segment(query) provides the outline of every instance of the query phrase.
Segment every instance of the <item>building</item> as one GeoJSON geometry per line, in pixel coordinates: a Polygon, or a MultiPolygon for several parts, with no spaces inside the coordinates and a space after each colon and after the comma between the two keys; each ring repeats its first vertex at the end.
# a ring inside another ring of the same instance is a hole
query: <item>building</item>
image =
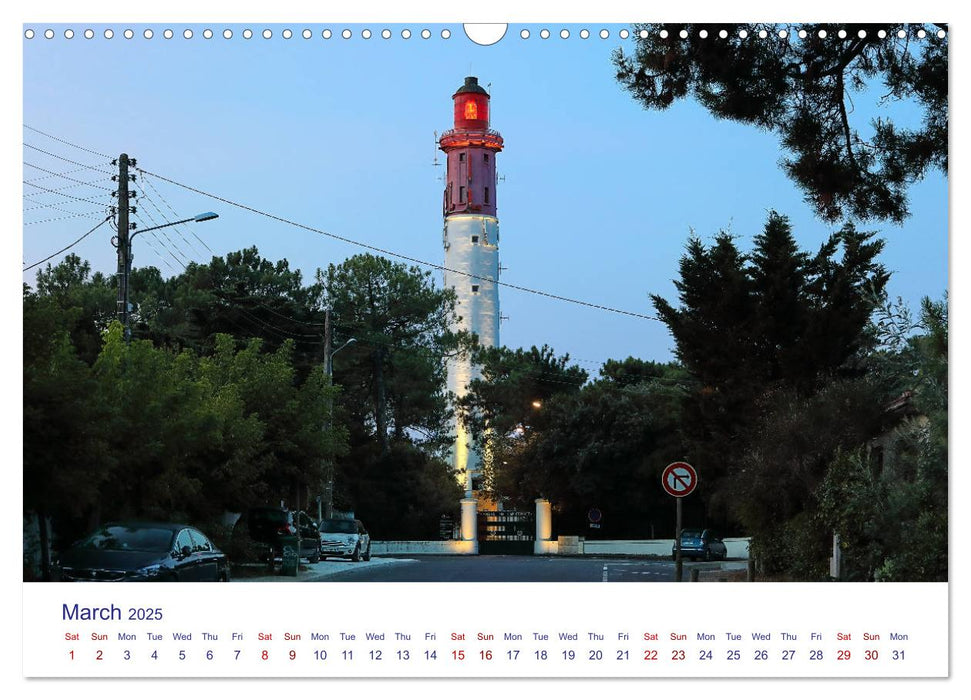
{"type": "MultiPolygon", "coordinates": [[[[458,323],[457,329],[475,333],[483,346],[499,345],[499,224],[497,216],[496,157],[503,147],[503,138],[489,126],[490,96],[475,77],[469,76],[453,95],[453,128],[442,134],[438,145],[447,156],[447,165],[443,204],[444,285],[456,291],[458,323]]],[[[453,466],[470,497],[482,471],[482,462],[466,429],[456,421],[456,441],[452,450],[453,466]]],[[[447,387],[459,397],[465,395],[470,382],[480,375],[469,359],[449,360],[447,387]]]]}

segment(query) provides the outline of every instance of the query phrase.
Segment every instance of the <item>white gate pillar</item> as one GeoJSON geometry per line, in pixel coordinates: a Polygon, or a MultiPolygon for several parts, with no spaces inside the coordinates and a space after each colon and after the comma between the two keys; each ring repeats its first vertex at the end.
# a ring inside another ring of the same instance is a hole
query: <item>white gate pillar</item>
{"type": "Polygon", "coordinates": [[[536,513],[535,514],[535,531],[534,554],[540,554],[555,553],[555,544],[550,541],[552,536],[552,525],[551,504],[547,499],[539,498],[535,500],[536,513]]]}
{"type": "Polygon", "coordinates": [[[474,498],[465,498],[461,500],[461,539],[466,542],[470,542],[472,549],[471,553],[477,553],[477,509],[478,501],[474,498]]]}

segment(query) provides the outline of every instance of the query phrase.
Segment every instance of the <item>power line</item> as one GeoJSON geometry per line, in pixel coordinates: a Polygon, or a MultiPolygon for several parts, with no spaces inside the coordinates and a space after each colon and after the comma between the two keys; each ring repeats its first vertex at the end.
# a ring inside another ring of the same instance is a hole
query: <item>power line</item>
{"type": "Polygon", "coordinates": [[[70,249],[82,241],[96,230],[109,221],[112,218],[109,216],[104,219],[101,222],[78,239],[64,248],[37,262],[26,267],[24,267],[22,271],[24,272],[40,265],[70,249]]]}
{"type": "MultiPolygon", "coordinates": [[[[148,202],[164,221],[165,215],[154,201],[149,197],[147,193],[143,190],[141,195],[138,199],[139,203],[148,202]]],[[[181,226],[172,226],[173,229],[192,251],[199,255],[203,254],[186,238],[181,231],[181,226]]],[[[154,218],[149,215],[154,223],[154,218]]]]}
{"type": "Polygon", "coordinates": [[[81,198],[66,194],[28,182],[24,179],[23,183],[31,187],[66,198],[99,206],[106,206],[106,204],[102,202],[98,202],[88,199],[81,198]]]}
{"type": "Polygon", "coordinates": [[[23,223],[23,226],[29,226],[38,224],[83,217],[87,217],[89,218],[103,215],[103,212],[74,213],[66,216],[56,217],[23,223]]]}
{"type": "MultiPolygon", "coordinates": [[[[61,177],[65,175],[81,172],[90,169],[89,165],[84,167],[77,168],[60,173],[56,173],[51,175],[46,175],[41,177],[33,178],[26,181],[31,183],[53,178],[51,177],[61,177]]],[[[25,161],[24,161],[25,165],[33,165],[25,161]]]]}
{"type": "Polygon", "coordinates": [[[23,127],[29,130],[47,137],[51,139],[89,153],[110,159],[111,156],[98,152],[63,139],[40,130],[23,123],[23,127]]]}
{"type": "Polygon", "coordinates": [[[65,204],[64,202],[50,203],[46,203],[35,199],[28,195],[22,195],[25,202],[36,204],[37,206],[23,208],[23,212],[33,211],[39,209],[51,209],[69,214],[74,214],[78,212],[61,208],[57,205],[65,204]]]}
{"type": "Polygon", "coordinates": [[[79,166],[84,169],[94,170],[109,175],[115,175],[112,172],[99,169],[98,167],[76,161],[70,159],[45,150],[28,143],[24,142],[23,146],[60,160],[79,166]]]}
{"type": "MultiPolygon", "coordinates": [[[[162,248],[164,248],[175,261],[184,268],[186,267],[182,259],[175,255],[172,251],[158,236],[160,234],[164,236],[165,240],[169,242],[183,258],[187,258],[183,252],[175,246],[165,233],[164,229],[155,231],[149,231],[162,248]]],[[[142,208],[136,216],[137,219],[142,219],[144,214],[154,226],[158,224],[153,217],[142,208]]]]}
{"type": "MultiPolygon", "coordinates": [[[[142,180],[143,184],[152,189],[158,196],[172,214],[177,217],[181,218],[180,216],[155,186],[151,179],[143,177],[142,180]]],[[[197,235],[193,229],[187,227],[190,233],[211,253],[215,256],[215,252],[197,235]]]]}
{"type": "Polygon", "coordinates": [[[149,175],[187,190],[264,217],[346,243],[374,251],[384,255],[397,258],[423,266],[488,282],[492,282],[497,285],[573,304],[647,320],[660,320],[656,317],[567,297],[489,278],[450,268],[364,243],[328,232],[263,211],[176,181],[158,174],[136,168],[140,173],[149,175]]]}
{"type": "MultiPolygon", "coordinates": [[[[55,172],[26,161],[22,161],[24,165],[49,174],[49,175],[58,177],[73,182],[77,183],[79,184],[70,186],[73,187],[80,185],[88,185],[95,187],[94,183],[82,181],[75,178],[69,177],[65,174],[55,172]]],[[[29,181],[24,181],[28,184],[34,184],[29,181]]]]}
{"type": "MultiPolygon", "coordinates": [[[[143,175],[149,175],[187,190],[264,217],[343,242],[423,266],[471,278],[493,283],[500,286],[590,308],[648,320],[659,320],[657,317],[590,302],[489,278],[450,268],[331,233],[257,209],[176,181],[161,175],[139,168],[135,168],[143,175]]],[[[58,141],[96,155],[108,158],[107,155],[78,145],[51,135],[24,124],[26,128],[58,141]]],[[[96,170],[98,169],[54,154],[24,142],[24,146],[76,165],[96,170]]]]}

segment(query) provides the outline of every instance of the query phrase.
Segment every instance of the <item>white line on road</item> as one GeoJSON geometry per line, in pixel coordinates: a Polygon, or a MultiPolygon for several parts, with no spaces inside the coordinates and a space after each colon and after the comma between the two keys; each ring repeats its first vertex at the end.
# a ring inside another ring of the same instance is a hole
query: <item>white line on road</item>
{"type": "Polygon", "coordinates": [[[603,566],[603,570],[602,581],[607,583],[608,579],[608,568],[606,564],[603,566]]]}

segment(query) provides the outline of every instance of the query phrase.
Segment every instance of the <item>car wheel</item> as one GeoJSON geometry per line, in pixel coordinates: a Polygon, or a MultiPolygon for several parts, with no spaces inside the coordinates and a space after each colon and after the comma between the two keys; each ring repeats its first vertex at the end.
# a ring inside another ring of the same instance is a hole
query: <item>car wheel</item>
{"type": "Polygon", "coordinates": [[[314,551],[308,559],[311,564],[317,564],[321,559],[321,557],[319,549],[314,551]]]}
{"type": "Polygon", "coordinates": [[[361,553],[360,546],[359,544],[355,549],[351,559],[355,562],[361,561],[361,553]]]}

